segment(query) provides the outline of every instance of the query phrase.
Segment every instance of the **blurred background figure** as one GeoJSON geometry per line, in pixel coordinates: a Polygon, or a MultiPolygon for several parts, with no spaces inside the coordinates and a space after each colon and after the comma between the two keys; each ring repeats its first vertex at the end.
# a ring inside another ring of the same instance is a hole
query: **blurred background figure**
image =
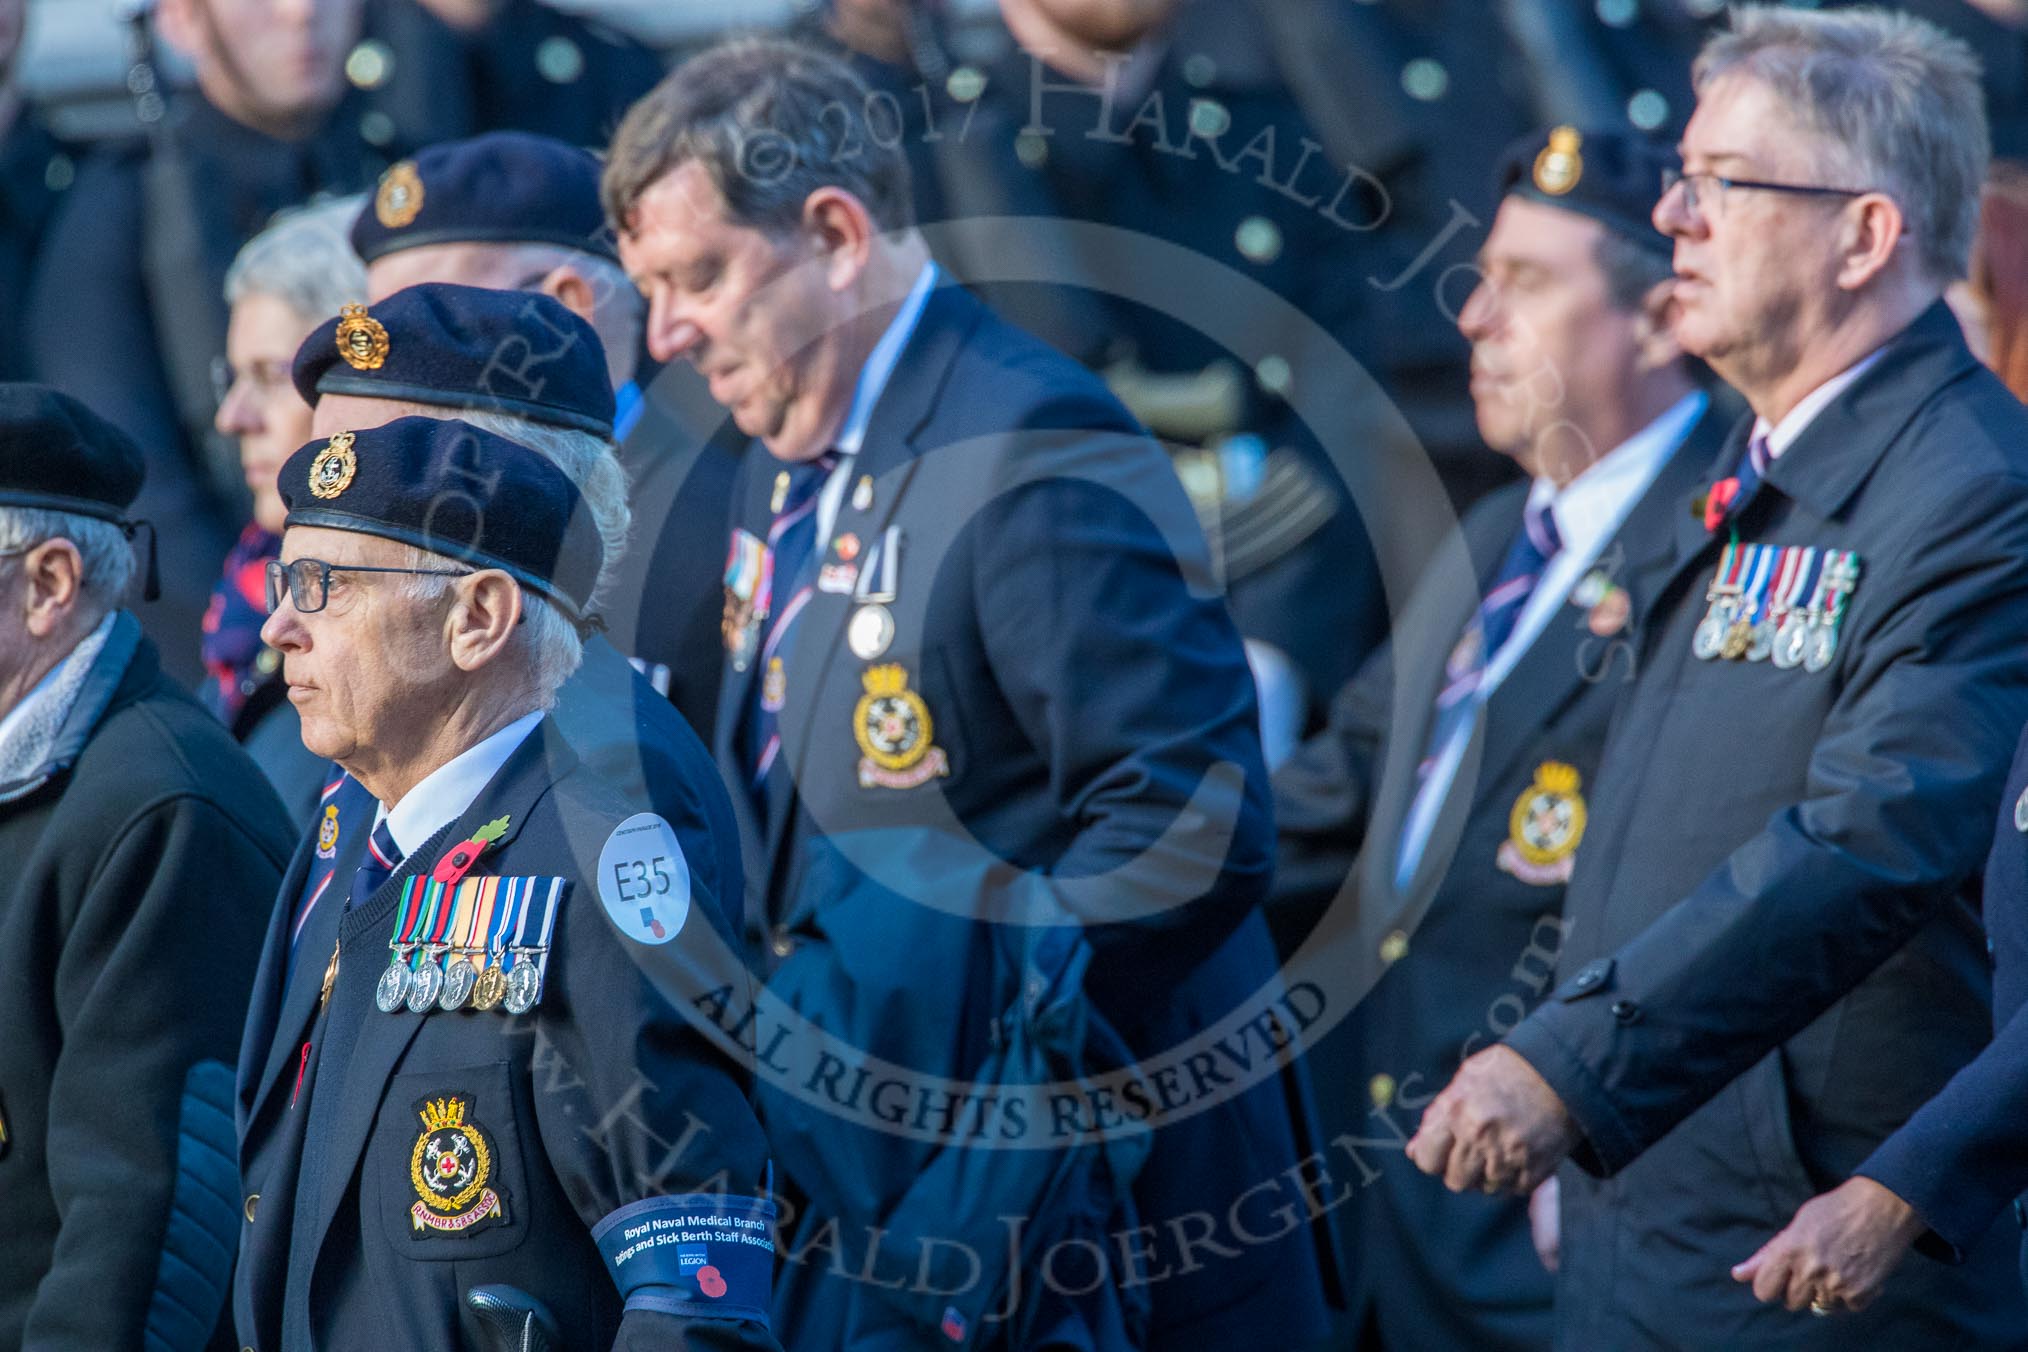
{"type": "Polygon", "coordinates": [[[1997,158],[1991,166],[1982,195],[1978,232],[1973,247],[1969,276],[1953,285],[1945,295],[1964,330],[1968,345],[1979,359],[1996,372],[2018,398],[2028,399],[2028,163],[1997,158]]]}
{"type": "Polygon", "coordinates": [[[585,17],[533,0],[367,0],[361,40],[344,65],[349,81],[366,96],[360,133],[393,154],[407,154],[439,140],[504,129],[541,133],[580,146],[602,144],[629,105],[653,86],[664,70],[657,54],[631,37],[585,17]]]}
{"type": "Polygon", "coordinates": [[[19,84],[19,62],[26,31],[27,0],[0,0],[0,380],[21,381],[29,374],[23,319],[26,295],[36,256],[61,195],[74,178],[75,167],[71,151],[49,129],[19,84]]]}
{"type": "Polygon", "coordinates": [[[1051,284],[1006,282],[991,243],[930,232],[939,260],[1016,322],[1101,373],[1128,408],[1164,441],[1207,529],[1262,692],[1270,762],[1321,719],[1324,703],[1384,633],[1387,613],[1367,530],[1342,479],[1413,446],[1388,444],[1396,407],[1463,499],[1509,473],[1480,453],[1463,393],[1465,349],[1431,285],[1449,263],[1469,260],[1475,240],[1448,226],[1457,201],[1460,227],[1490,214],[1485,168],[1524,123],[1493,81],[1451,84],[1430,43],[1441,31],[1405,5],[1299,6],[1190,0],[1000,0],[1000,28],[986,39],[959,33],[946,6],[915,0],[834,0],[822,20],[874,87],[868,134],[880,135],[879,104],[901,115],[925,223],[1018,216],[1052,269],[1051,284]],[[1389,398],[1365,402],[1323,373],[1336,348],[1349,353],[1386,385],[1389,398]],[[1180,320],[1153,296],[1215,292],[1226,307],[1216,333],[1180,320]],[[1293,399],[1330,388],[1331,425],[1296,415],[1293,399]],[[1181,277],[1174,255],[1142,247],[1150,239],[1179,247],[1204,268],[1181,277]],[[1333,469],[1326,446],[1352,462],[1333,469]]]}
{"type": "Polygon", "coordinates": [[[215,427],[214,364],[225,356],[227,319],[222,283],[236,253],[276,212],[324,192],[359,190],[378,167],[372,150],[338,112],[346,92],[341,65],[357,34],[360,0],[160,0],[154,13],[161,37],[192,64],[195,87],[164,94],[149,45],[140,41],[132,78],[145,135],[108,146],[86,160],[49,232],[28,309],[30,358],[38,377],[84,401],[133,436],[150,458],[146,486],[135,512],[160,528],[163,597],[145,613],[170,669],[193,684],[203,675],[187,637],[196,631],[222,557],[248,513],[248,498],[238,456],[215,427]]]}
{"type": "Polygon", "coordinates": [[[305,337],[327,318],[365,296],[365,270],[349,244],[348,231],[362,201],[356,196],[286,214],[242,248],[227,274],[224,291],[230,314],[216,425],[221,434],[235,439],[253,512],[232,548],[203,617],[201,650],[206,677],[200,693],[266,774],[296,822],[307,821],[323,783],[324,763],[302,746],[298,719],[282,681],[280,655],[260,640],[265,614],[265,564],[277,555],[285,512],[274,478],[284,459],[311,439],[312,410],[291,382],[292,363],[305,337]]]}

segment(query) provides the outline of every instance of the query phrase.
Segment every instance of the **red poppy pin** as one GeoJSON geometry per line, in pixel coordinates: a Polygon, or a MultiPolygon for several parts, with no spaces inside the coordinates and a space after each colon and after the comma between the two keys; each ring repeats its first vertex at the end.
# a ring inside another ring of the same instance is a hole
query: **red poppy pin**
{"type": "Polygon", "coordinates": [[[1718,481],[1712,485],[1705,499],[1703,511],[1703,520],[1707,532],[1715,532],[1724,521],[1739,490],[1739,482],[1736,476],[1718,481]]]}
{"type": "Polygon", "coordinates": [[[438,860],[431,874],[432,881],[447,886],[454,886],[463,879],[487,848],[505,834],[511,817],[503,816],[484,825],[468,839],[454,846],[438,860]]]}

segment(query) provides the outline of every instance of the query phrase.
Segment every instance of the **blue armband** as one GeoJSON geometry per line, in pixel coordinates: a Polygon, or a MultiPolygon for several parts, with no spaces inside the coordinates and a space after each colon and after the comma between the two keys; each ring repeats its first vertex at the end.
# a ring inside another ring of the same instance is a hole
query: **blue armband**
{"type": "Polygon", "coordinates": [[[596,1224],[591,1232],[628,1310],[643,1309],[675,1315],[749,1319],[766,1324],[769,1318],[776,1206],[766,1199],[731,1195],[680,1195],[645,1199],[617,1209],[596,1224]]]}

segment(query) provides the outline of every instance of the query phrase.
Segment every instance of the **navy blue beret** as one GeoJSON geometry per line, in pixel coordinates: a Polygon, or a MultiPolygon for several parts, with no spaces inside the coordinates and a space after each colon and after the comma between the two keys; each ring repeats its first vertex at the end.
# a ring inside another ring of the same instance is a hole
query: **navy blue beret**
{"type": "Polygon", "coordinates": [[[74,398],[46,386],[24,383],[0,383],[0,505],[57,510],[125,524],[125,513],[142,487],[145,463],[141,450],[125,433],[74,398]]]}
{"type": "Polygon", "coordinates": [[[580,509],[580,494],[567,476],[542,454],[459,421],[407,416],[384,425],[309,443],[290,456],[278,473],[278,490],[288,510],[286,525],[345,530],[395,540],[481,568],[500,568],[526,587],[558,604],[572,620],[584,621],[603,560],[603,548],[589,513],[580,509]]]}
{"type": "Polygon", "coordinates": [[[538,293],[425,283],[398,291],[373,307],[352,306],[308,335],[293,361],[292,378],[303,399],[314,407],[322,394],[343,394],[509,413],[542,423],[612,436],[615,406],[606,357],[595,330],[560,302],[538,293]]]}
{"type": "Polygon", "coordinates": [[[592,153],[552,138],[521,132],[497,132],[431,146],[388,169],[352,227],[351,243],[366,263],[401,249],[444,243],[540,243],[557,245],[617,259],[613,238],[604,217],[599,187],[601,164],[592,153]]]}
{"type": "Polygon", "coordinates": [[[1676,162],[1673,151],[1649,137],[1627,131],[1582,131],[1568,125],[1530,135],[1512,144],[1502,156],[1496,178],[1497,195],[1512,194],[1591,217],[1638,246],[1664,253],[1672,252],[1673,242],[1653,226],[1651,214],[1661,194],[1662,173],[1676,162]]]}

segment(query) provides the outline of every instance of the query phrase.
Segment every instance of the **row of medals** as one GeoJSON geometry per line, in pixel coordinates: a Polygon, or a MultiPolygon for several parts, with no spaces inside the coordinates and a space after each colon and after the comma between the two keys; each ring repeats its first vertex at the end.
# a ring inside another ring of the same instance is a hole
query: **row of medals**
{"type": "Polygon", "coordinates": [[[476,969],[470,960],[479,950],[460,950],[448,964],[440,963],[444,955],[454,950],[447,944],[391,944],[392,956],[376,987],[376,1008],[390,1014],[404,1007],[420,1015],[433,1006],[447,1012],[469,1006],[482,1012],[503,1006],[508,1014],[521,1015],[533,1008],[540,998],[542,983],[534,949],[514,947],[515,965],[503,973],[500,964],[502,953],[497,950],[483,972],[476,969]],[[425,951],[425,962],[411,971],[410,955],[419,947],[425,951]]]}
{"type": "MultiPolygon", "coordinates": [[[[1799,665],[1812,674],[1826,669],[1834,657],[1837,644],[1837,618],[1814,605],[1804,610],[1790,609],[1778,622],[1769,614],[1755,621],[1747,619],[1748,601],[1741,595],[1726,593],[1715,580],[1707,592],[1708,608],[1693,637],[1693,654],[1702,661],[1716,659],[1757,661],[1771,660],[1778,669],[1792,669],[1799,665]]],[[[1852,579],[1850,565],[1843,565],[1824,581],[1824,588],[1835,593],[1849,591],[1852,579]]]]}

